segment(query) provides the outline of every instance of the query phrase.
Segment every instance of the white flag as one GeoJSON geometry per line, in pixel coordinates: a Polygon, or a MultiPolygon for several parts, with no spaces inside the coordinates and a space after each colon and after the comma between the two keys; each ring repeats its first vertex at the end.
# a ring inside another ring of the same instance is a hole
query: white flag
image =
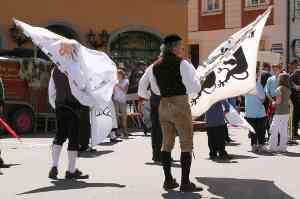
{"type": "Polygon", "coordinates": [[[92,109],[91,112],[91,145],[92,147],[103,142],[107,137],[111,131],[112,127],[117,128],[116,118],[116,114],[114,108],[113,102],[111,101],[107,107],[107,108],[102,111],[98,111],[97,109],[92,109]]]}
{"type": "Polygon", "coordinates": [[[215,103],[221,100],[245,94],[256,88],[256,70],[257,54],[262,33],[266,22],[271,11],[270,7],[266,12],[249,25],[231,36],[228,40],[223,43],[218,47],[209,55],[206,67],[199,67],[197,70],[198,75],[206,79],[202,85],[202,89],[198,96],[190,96],[191,100],[192,116],[199,116],[203,114],[215,103]]]}
{"type": "MultiPolygon", "coordinates": [[[[58,66],[59,70],[67,74],[72,94],[83,105],[89,106],[91,111],[91,124],[92,144],[93,146],[103,141],[111,131],[115,118],[113,118],[111,97],[112,99],[113,88],[117,81],[116,65],[105,53],[86,48],[75,40],[70,40],[54,33],[44,28],[34,27],[18,20],[14,20],[17,26],[21,28],[26,36],[30,38],[35,45],[37,46],[58,66]]],[[[50,82],[49,87],[49,100],[52,106],[55,106],[54,102],[56,98],[54,84],[50,82]]]]}
{"type": "Polygon", "coordinates": [[[252,133],[256,133],[253,127],[238,113],[233,106],[229,104],[230,108],[229,112],[225,114],[225,118],[228,122],[229,123],[234,126],[238,127],[251,131],[252,133]]]}
{"type": "Polygon", "coordinates": [[[31,26],[23,22],[14,19],[15,24],[22,29],[25,35],[31,39],[35,45],[39,47],[58,67],[62,72],[67,73],[72,93],[79,102],[84,105],[102,110],[106,108],[110,102],[113,91],[113,88],[117,81],[116,68],[115,64],[105,53],[89,49],[85,47],[76,41],[65,38],[50,31],[44,28],[36,27],[31,26]]]}

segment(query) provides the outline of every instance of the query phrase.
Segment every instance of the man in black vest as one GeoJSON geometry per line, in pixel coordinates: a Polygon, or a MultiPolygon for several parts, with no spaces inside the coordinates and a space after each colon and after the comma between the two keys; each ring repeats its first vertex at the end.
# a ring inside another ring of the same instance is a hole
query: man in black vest
{"type": "Polygon", "coordinates": [[[182,39],[177,35],[169,35],[164,40],[165,49],[163,51],[163,56],[153,65],[153,74],[160,91],[161,99],[159,110],[160,121],[163,132],[163,140],[161,158],[162,163],[165,176],[164,186],[165,190],[177,188],[179,185],[173,177],[171,171],[171,152],[174,146],[176,134],[177,131],[180,140],[181,154],[180,160],[182,168],[182,174],[180,191],[187,192],[201,191],[203,189],[195,186],[196,185],[190,181],[189,177],[192,159],[193,143],[193,132],[191,111],[188,99],[188,94],[200,92],[201,88],[200,80],[196,75],[196,71],[192,64],[182,58],[183,56],[183,48],[181,42],[182,39]]]}
{"type": "Polygon", "coordinates": [[[72,94],[71,91],[67,75],[63,73],[55,66],[53,70],[52,76],[50,80],[49,87],[49,92],[51,89],[56,91],[55,106],[56,115],[58,130],[53,142],[52,151],[52,167],[49,173],[49,178],[53,179],[57,179],[58,171],[58,163],[63,143],[68,139],[69,140],[68,147],[68,161],[69,159],[68,170],[66,171],[65,178],[68,179],[86,179],[90,176],[86,175],[83,175],[82,172],[76,169],[76,161],[78,154],[78,149],[79,145],[78,140],[79,122],[79,118],[78,114],[80,106],[80,104],[72,94]]]}

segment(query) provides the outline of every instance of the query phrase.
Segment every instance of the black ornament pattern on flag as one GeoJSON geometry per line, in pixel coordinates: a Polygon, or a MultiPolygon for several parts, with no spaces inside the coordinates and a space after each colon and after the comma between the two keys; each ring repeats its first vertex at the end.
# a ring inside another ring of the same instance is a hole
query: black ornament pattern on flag
{"type": "Polygon", "coordinates": [[[225,85],[229,80],[232,76],[235,79],[240,80],[244,80],[248,78],[249,74],[247,70],[248,68],[248,64],[242,47],[241,47],[233,54],[234,60],[233,58],[227,61],[223,61],[224,65],[229,65],[236,66],[232,69],[226,68],[219,68],[218,71],[220,74],[223,70],[227,70],[228,71],[226,75],[226,77],[224,81],[219,80],[218,87],[224,87],[225,85]],[[245,77],[239,77],[235,75],[242,75],[240,74],[245,74],[245,77]]]}
{"type": "MultiPolygon", "coordinates": [[[[216,82],[217,80],[216,75],[214,71],[209,74],[202,85],[202,88],[197,97],[192,99],[191,102],[191,106],[196,105],[198,100],[201,96],[202,92],[205,92],[206,94],[210,94],[214,93],[215,90],[218,86],[218,88],[225,87],[226,83],[230,80],[231,77],[237,80],[244,80],[248,78],[249,76],[249,72],[247,71],[248,67],[248,63],[243,49],[241,46],[233,55],[233,58],[223,62],[224,65],[228,65],[235,66],[235,67],[231,69],[227,67],[219,67],[218,70],[218,74],[222,72],[224,70],[228,71],[227,72],[225,80],[221,81],[220,79],[218,83],[216,82]],[[243,77],[239,77],[236,75],[241,75],[244,74],[246,75],[243,77]],[[208,90],[211,89],[211,91],[208,90]]],[[[254,33],[255,31],[251,32],[251,37],[254,37],[254,33]]]]}
{"type": "Polygon", "coordinates": [[[104,110],[96,112],[96,117],[99,117],[103,115],[108,117],[112,118],[112,112],[111,107],[107,106],[104,110]]]}

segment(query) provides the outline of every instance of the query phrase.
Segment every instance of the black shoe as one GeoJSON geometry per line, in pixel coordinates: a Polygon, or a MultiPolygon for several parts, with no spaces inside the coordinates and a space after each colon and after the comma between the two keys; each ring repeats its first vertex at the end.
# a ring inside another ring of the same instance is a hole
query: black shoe
{"type": "Polygon", "coordinates": [[[181,192],[198,192],[203,191],[203,188],[199,187],[197,187],[194,183],[190,182],[187,184],[181,184],[180,189],[181,192]]]}
{"type": "Polygon", "coordinates": [[[71,172],[67,171],[66,172],[65,178],[69,180],[84,179],[88,179],[89,177],[89,175],[83,175],[83,173],[77,169],[76,170],[74,173],[69,173],[71,172]]]}
{"type": "Polygon", "coordinates": [[[161,162],[161,159],[158,157],[154,157],[153,156],[152,161],[156,163],[161,162]]]}
{"type": "Polygon", "coordinates": [[[2,158],[0,156],[0,168],[4,166],[4,162],[2,158]]]}
{"type": "Polygon", "coordinates": [[[121,142],[124,141],[117,138],[110,138],[110,142],[115,143],[121,142]]]}
{"type": "Polygon", "coordinates": [[[222,161],[227,161],[232,159],[233,158],[229,155],[227,154],[223,154],[219,156],[219,159],[222,161]]]}
{"type": "Polygon", "coordinates": [[[90,147],[88,146],[79,146],[78,151],[79,152],[84,152],[90,147]]]}
{"type": "Polygon", "coordinates": [[[0,175],[4,175],[3,174],[0,169],[0,175]]]}
{"type": "Polygon", "coordinates": [[[300,136],[298,135],[294,135],[293,138],[295,140],[299,140],[300,138],[300,136]]]}
{"type": "Polygon", "coordinates": [[[179,187],[179,185],[176,181],[176,179],[171,179],[173,180],[165,180],[163,187],[165,190],[175,189],[175,188],[179,187]]]}
{"type": "Polygon", "coordinates": [[[58,171],[57,167],[52,167],[50,171],[49,170],[49,175],[47,176],[51,179],[57,179],[58,171]]]}
{"type": "Polygon", "coordinates": [[[211,160],[216,160],[218,157],[216,154],[212,155],[210,153],[209,158],[211,160]]]}

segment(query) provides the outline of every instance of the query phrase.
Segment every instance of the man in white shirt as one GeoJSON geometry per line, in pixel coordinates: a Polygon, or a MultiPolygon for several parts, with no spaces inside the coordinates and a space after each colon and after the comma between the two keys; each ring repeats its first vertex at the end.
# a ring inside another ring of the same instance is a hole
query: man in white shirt
{"type": "MultiPolygon", "coordinates": [[[[164,40],[165,48],[162,57],[158,59],[148,71],[150,80],[151,87],[155,93],[161,96],[161,100],[159,108],[160,121],[163,132],[163,143],[161,155],[161,159],[165,176],[165,179],[163,187],[167,190],[177,188],[179,185],[173,177],[171,173],[171,152],[174,147],[176,132],[178,132],[180,141],[181,151],[181,158],[182,174],[180,191],[187,192],[201,191],[203,189],[198,187],[193,183],[189,181],[189,177],[192,158],[193,144],[193,132],[191,111],[188,99],[188,94],[195,93],[199,93],[201,89],[200,78],[196,76],[196,71],[192,64],[182,58],[183,56],[183,48],[181,42],[182,39],[177,35],[168,35],[164,40]]],[[[139,92],[140,97],[147,97],[144,91],[139,92]]]]}
{"type": "Polygon", "coordinates": [[[152,160],[155,162],[153,163],[157,163],[161,162],[161,158],[162,136],[162,131],[159,119],[159,111],[160,97],[160,93],[158,88],[156,84],[154,84],[154,77],[152,73],[152,69],[153,65],[152,63],[146,70],[139,82],[138,92],[139,100],[139,112],[143,112],[144,108],[144,104],[146,100],[148,100],[149,97],[150,104],[150,108],[151,128],[151,133],[152,155],[152,160]]]}

